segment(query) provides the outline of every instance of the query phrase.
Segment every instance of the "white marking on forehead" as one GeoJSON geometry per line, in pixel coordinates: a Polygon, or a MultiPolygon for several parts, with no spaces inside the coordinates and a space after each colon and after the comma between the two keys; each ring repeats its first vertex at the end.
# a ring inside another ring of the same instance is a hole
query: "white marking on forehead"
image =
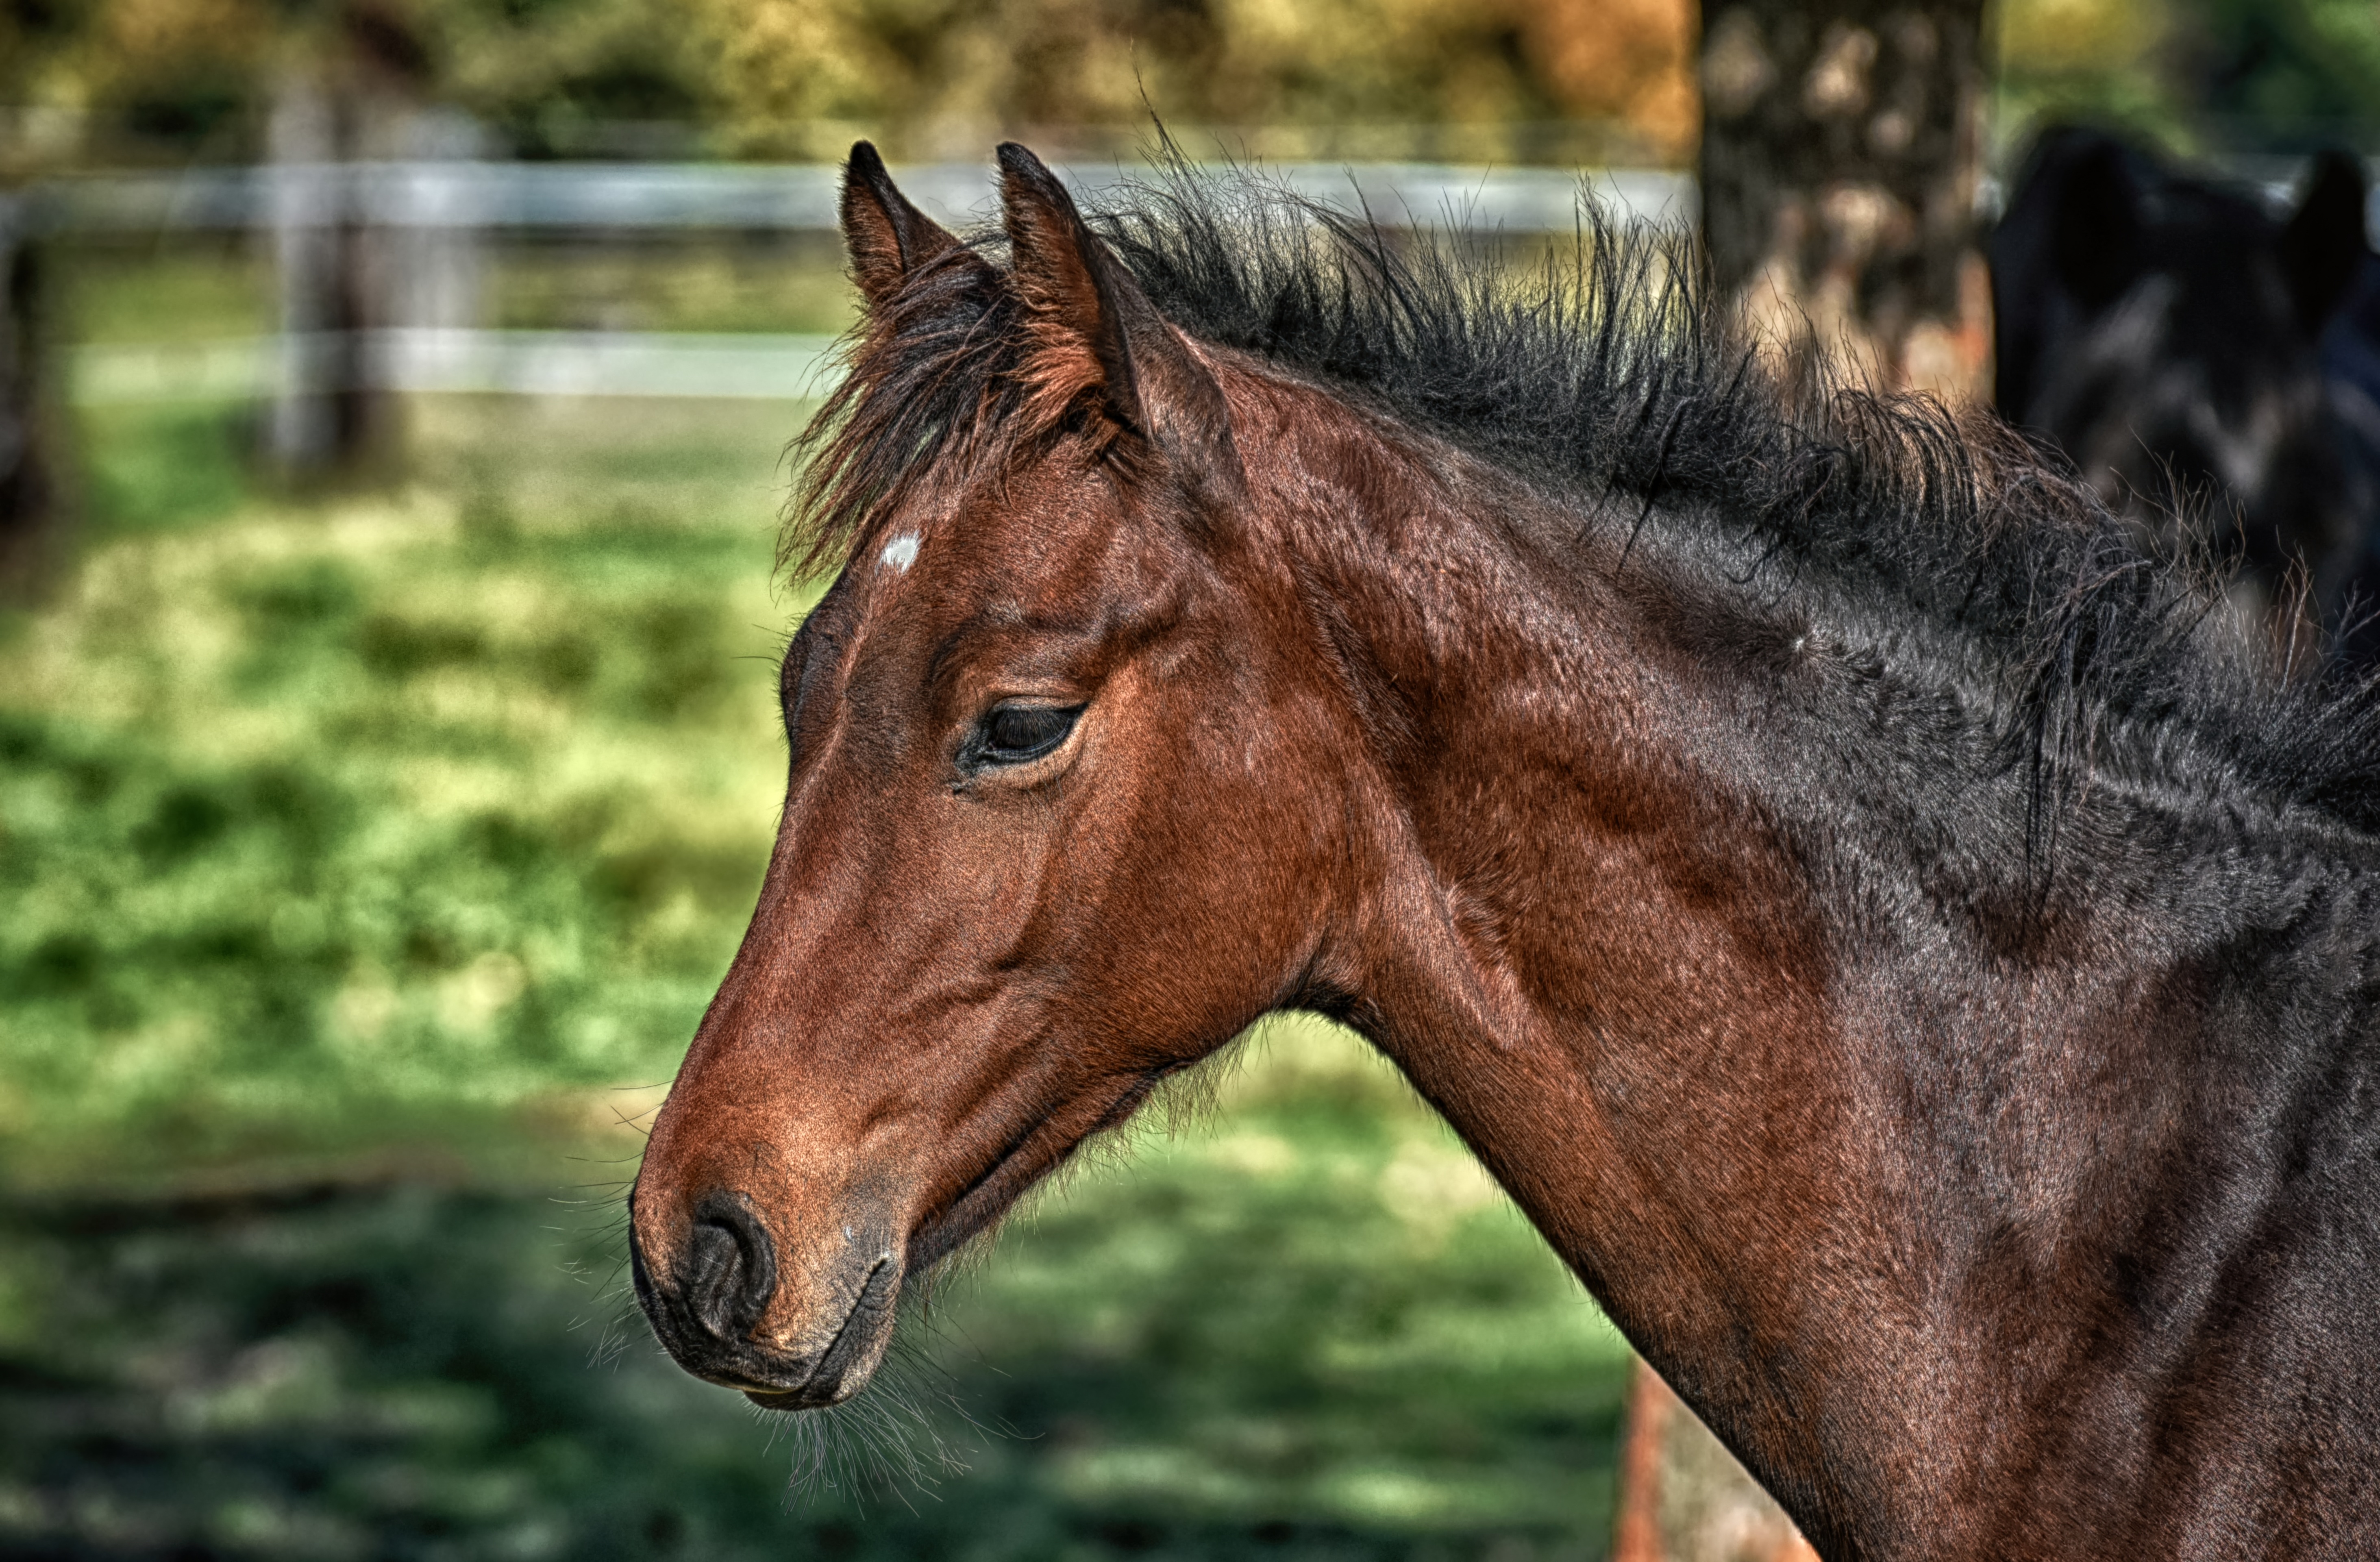
{"type": "Polygon", "coordinates": [[[917,558],[919,548],[919,536],[913,532],[905,532],[897,536],[886,544],[880,554],[880,563],[905,575],[917,558]]]}

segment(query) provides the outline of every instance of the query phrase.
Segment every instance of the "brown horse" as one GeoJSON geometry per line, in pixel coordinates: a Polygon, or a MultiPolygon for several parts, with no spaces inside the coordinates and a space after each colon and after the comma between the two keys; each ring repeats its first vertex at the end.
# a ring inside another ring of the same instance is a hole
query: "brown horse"
{"type": "Polygon", "coordinates": [[[883,1355],[901,1290],[1165,1079],[1283,1007],[1340,1016],[1380,1047],[1461,1133],[1643,1352],[1832,1557],[2372,1556],[2380,1544],[2380,696],[2262,670],[2226,639],[2208,584],[2140,555],[2095,501],[1983,422],[1775,386],[1718,332],[1677,245],[1598,230],[1540,283],[1487,274],[1237,182],[1173,177],[1092,225],[1030,152],[1002,148],[1004,233],[961,243],[911,207],[865,145],[847,167],[844,227],[868,312],[850,376],[815,427],[795,549],[842,571],[783,661],[790,790],[756,915],[653,1130],[631,1205],[636,1281],[653,1327],[688,1370],[787,1410],[854,1395],[883,1355]]]}

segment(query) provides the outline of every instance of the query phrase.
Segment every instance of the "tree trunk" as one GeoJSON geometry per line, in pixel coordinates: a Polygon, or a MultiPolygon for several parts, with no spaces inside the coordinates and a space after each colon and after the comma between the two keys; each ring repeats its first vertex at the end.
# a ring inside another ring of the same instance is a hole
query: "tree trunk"
{"type": "Polygon", "coordinates": [[[51,430],[42,249],[32,201],[25,194],[0,189],[0,593],[16,597],[35,585],[54,557],[66,519],[51,430]]]}
{"type": "Polygon", "coordinates": [[[1706,5],[1701,66],[1705,121],[1700,163],[1704,233],[1715,279],[1762,342],[1799,367],[1831,354],[1839,371],[1883,389],[1925,391],[1949,401],[1981,401],[1989,389],[1989,285],[1975,220],[1985,98],[1981,0],[1717,0],[1706,5]]]}
{"type": "Polygon", "coordinates": [[[368,450],[370,433],[385,422],[373,415],[374,389],[364,382],[360,356],[361,333],[369,325],[358,253],[359,236],[351,219],[338,111],[329,91],[310,73],[294,72],[279,85],[266,134],[272,182],[268,219],[279,301],[279,371],[264,430],[270,462],[286,477],[308,478],[356,465],[368,450]]]}
{"type": "Polygon", "coordinates": [[[386,224],[388,194],[367,182],[372,167],[435,149],[447,119],[422,107],[430,65],[399,10],[370,0],[345,0],[334,15],[318,56],[286,74],[280,84],[266,129],[273,185],[267,217],[280,294],[280,376],[265,430],[268,456],[285,475],[303,479],[384,466],[396,453],[399,408],[382,354],[391,330],[416,323],[417,305],[449,283],[439,236],[407,235],[386,224]]]}
{"type": "MultiPolygon", "coordinates": [[[[1796,374],[1825,366],[1840,380],[1881,390],[1925,392],[1952,404],[1985,402],[1990,392],[1990,290],[1976,220],[1985,98],[1983,0],[1705,0],[1700,69],[1704,118],[1699,162],[1703,233],[1716,286],[1762,345],[1796,374]]],[[[1785,1514],[1649,1368],[1638,1362],[1619,1478],[1614,1562],[1784,1562],[1815,1556],[1785,1514]]]]}

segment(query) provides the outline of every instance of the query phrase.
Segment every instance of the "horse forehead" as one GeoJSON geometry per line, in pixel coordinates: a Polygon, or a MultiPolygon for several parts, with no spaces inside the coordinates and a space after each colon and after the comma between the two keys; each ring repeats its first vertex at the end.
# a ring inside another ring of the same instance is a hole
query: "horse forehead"
{"type": "Polygon", "coordinates": [[[887,606],[915,598],[948,601],[954,598],[976,609],[1002,599],[1023,607],[1048,607],[1097,595],[1141,575],[1166,554],[1164,528],[1144,521],[1087,485],[1072,485],[1036,494],[1020,484],[1011,490],[980,494],[939,515],[888,526],[860,558],[871,578],[872,596],[887,606]]]}
{"type": "Polygon", "coordinates": [[[938,656],[949,636],[969,624],[1103,622],[1123,604],[1161,593],[1179,567],[1184,543],[1176,529],[1135,502],[1131,483],[1082,451],[1059,451],[1013,465],[988,466],[920,490],[903,511],[886,516],[848,556],[844,576],[854,587],[853,667],[889,653],[897,663],[918,655],[938,656]]]}
{"type": "Polygon", "coordinates": [[[852,587],[840,642],[843,677],[855,682],[914,678],[974,641],[972,631],[1102,621],[1113,598],[1138,595],[1146,576],[1128,563],[1120,567],[1099,546],[1084,549],[1037,538],[1006,541],[967,532],[963,522],[955,529],[899,524],[870,539],[847,562],[844,579],[852,587]]]}

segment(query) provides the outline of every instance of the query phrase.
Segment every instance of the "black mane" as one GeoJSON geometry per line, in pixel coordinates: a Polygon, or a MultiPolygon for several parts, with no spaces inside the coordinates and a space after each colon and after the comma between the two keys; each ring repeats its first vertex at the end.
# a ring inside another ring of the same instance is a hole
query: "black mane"
{"type": "MultiPolygon", "coordinates": [[[[1247,353],[1455,444],[1567,502],[1617,500],[1628,519],[1652,529],[1697,528],[1776,572],[1890,620],[1933,625],[1972,649],[1972,672],[1994,685],[2008,736],[2027,745],[2045,797],[2065,794],[2089,774],[2095,743],[2128,726],[2166,728],[2264,800],[2315,808],[2360,829],[2380,829],[2380,679],[2307,675],[2216,645],[2220,577],[2191,562],[2154,558],[2071,477],[2048,468],[1989,415],[1953,416],[1933,402],[1781,381],[1725,323],[1690,236],[1617,224],[1585,200],[1574,245],[1528,268],[1476,258],[1463,241],[1403,236],[1275,188],[1252,174],[1200,172],[1174,161],[1090,219],[1163,315],[1198,340],[1247,353]]],[[[1025,427],[1024,322],[990,232],[914,277],[855,339],[852,372],[797,443],[807,457],[784,556],[804,570],[840,564],[917,476],[942,462],[970,463],[1039,432],[1025,427]]]]}

